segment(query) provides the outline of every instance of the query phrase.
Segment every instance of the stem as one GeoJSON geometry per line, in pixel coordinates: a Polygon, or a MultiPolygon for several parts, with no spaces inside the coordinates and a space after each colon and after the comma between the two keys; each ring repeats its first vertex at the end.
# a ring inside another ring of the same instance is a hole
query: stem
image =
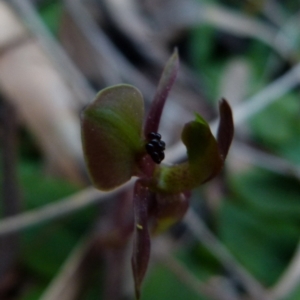
{"type": "Polygon", "coordinates": [[[148,212],[149,200],[151,200],[151,194],[148,187],[140,180],[138,180],[135,185],[134,192],[133,200],[134,216],[134,230],[133,245],[132,266],[134,279],[135,283],[135,287],[136,299],[139,300],[141,292],[141,287],[147,268],[150,256],[150,236],[148,228],[148,212]]]}
{"type": "Polygon", "coordinates": [[[38,40],[41,43],[42,47],[59,69],[75,92],[80,104],[87,104],[87,99],[91,99],[94,97],[95,93],[86,79],[72,61],[63,48],[52,35],[39,16],[30,0],[5,0],[6,3],[12,7],[23,20],[29,28],[31,32],[38,40]]]}

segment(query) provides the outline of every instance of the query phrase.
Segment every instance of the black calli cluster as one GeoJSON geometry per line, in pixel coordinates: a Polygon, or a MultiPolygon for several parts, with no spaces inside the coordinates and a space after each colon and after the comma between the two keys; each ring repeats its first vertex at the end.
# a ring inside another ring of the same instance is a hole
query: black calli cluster
{"type": "Polygon", "coordinates": [[[150,155],[152,159],[155,163],[160,164],[162,160],[163,160],[165,156],[164,154],[165,146],[165,142],[161,140],[161,135],[158,133],[152,132],[148,134],[149,142],[145,145],[148,154],[150,155]]]}

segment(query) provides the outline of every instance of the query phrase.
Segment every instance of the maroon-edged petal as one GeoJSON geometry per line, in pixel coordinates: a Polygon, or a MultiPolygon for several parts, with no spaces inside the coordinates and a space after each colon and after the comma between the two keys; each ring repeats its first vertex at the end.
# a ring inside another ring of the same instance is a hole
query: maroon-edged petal
{"type": "Polygon", "coordinates": [[[140,299],[140,293],[141,285],[145,275],[147,268],[149,260],[150,254],[150,237],[148,227],[148,206],[151,199],[151,193],[148,187],[143,184],[141,180],[139,180],[135,183],[134,192],[133,202],[134,210],[134,230],[133,245],[132,266],[134,279],[135,283],[135,287],[136,299],[140,299]]]}
{"type": "Polygon", "coordinates": [[[224,161],[227,155],[233,138],[234,132],[234,126],[232,112],[230,106],[227,101],[223,98],[220,102],[219,106],[220,116],[220,120],[217,135],[217,140],[220,154],[223,161],[224,161]]]}
{"type": "Polygon", "coordinates": [[[162,74],[152,103],[145,124],[144,133],[146,137],[151,132],[157,132],[158,130],[160,120],[164,105],[170,90],[176,78],[179,66],[179,61],[178,52],[176,48],[174,52],[165,66],[162,74]]]}

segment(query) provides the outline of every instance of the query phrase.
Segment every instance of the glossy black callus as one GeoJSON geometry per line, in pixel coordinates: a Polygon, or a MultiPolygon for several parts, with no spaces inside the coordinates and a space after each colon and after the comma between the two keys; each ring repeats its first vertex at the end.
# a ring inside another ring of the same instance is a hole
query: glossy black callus
{"type": "Polygon", "coordinates": [[[145,145],[147,153],[151,156],[151,157],[154,162],[158,164],[163,160],[165,156],[163,151],[165,150],[165,142],[163,141],[161,141],[161,135],[158,133],[152,132],[148,134],[148,137],[150,141],[145,145]]]}

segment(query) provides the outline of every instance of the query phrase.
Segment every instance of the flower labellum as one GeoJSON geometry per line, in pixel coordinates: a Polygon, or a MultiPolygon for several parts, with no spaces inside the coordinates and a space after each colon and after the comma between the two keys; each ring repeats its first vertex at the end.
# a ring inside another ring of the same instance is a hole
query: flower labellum
{"type": "Polygon", "coordinates": [[[165,145],[159,133],[157,133],[162,112],[168,94],[175,80],[179,63],[177,50],[175,51],[167,63],[162,74],[154,99],[150,108],[143,128],[144,112],[143,96],[134,86],[122,84],[106,88],[98,93],[95,100],[83,111],[81,119],[82,141],[86,164],[92,183],[99,189],[104,191],[113,189],[125,183],[133,176],[139,177],[135,184],[133,200],[134,230],[132,266],[135,283],[136,299],[140,299],[141,287],[147,268],[150,255],[150,232],[156,234],[161,232],[180,220],[188,209],[190,191],[216,176],[222,168],[232,140],[234,131],[232,112],[228,103],[224,98],[219,103],[220,121],[216,139],[212,134],[209,125],[199,114],[195,113],[195,120],[184,125],[181,138],[187,150],[187,160],[181,164],[169,165],[163,165],[165,145]]]}

